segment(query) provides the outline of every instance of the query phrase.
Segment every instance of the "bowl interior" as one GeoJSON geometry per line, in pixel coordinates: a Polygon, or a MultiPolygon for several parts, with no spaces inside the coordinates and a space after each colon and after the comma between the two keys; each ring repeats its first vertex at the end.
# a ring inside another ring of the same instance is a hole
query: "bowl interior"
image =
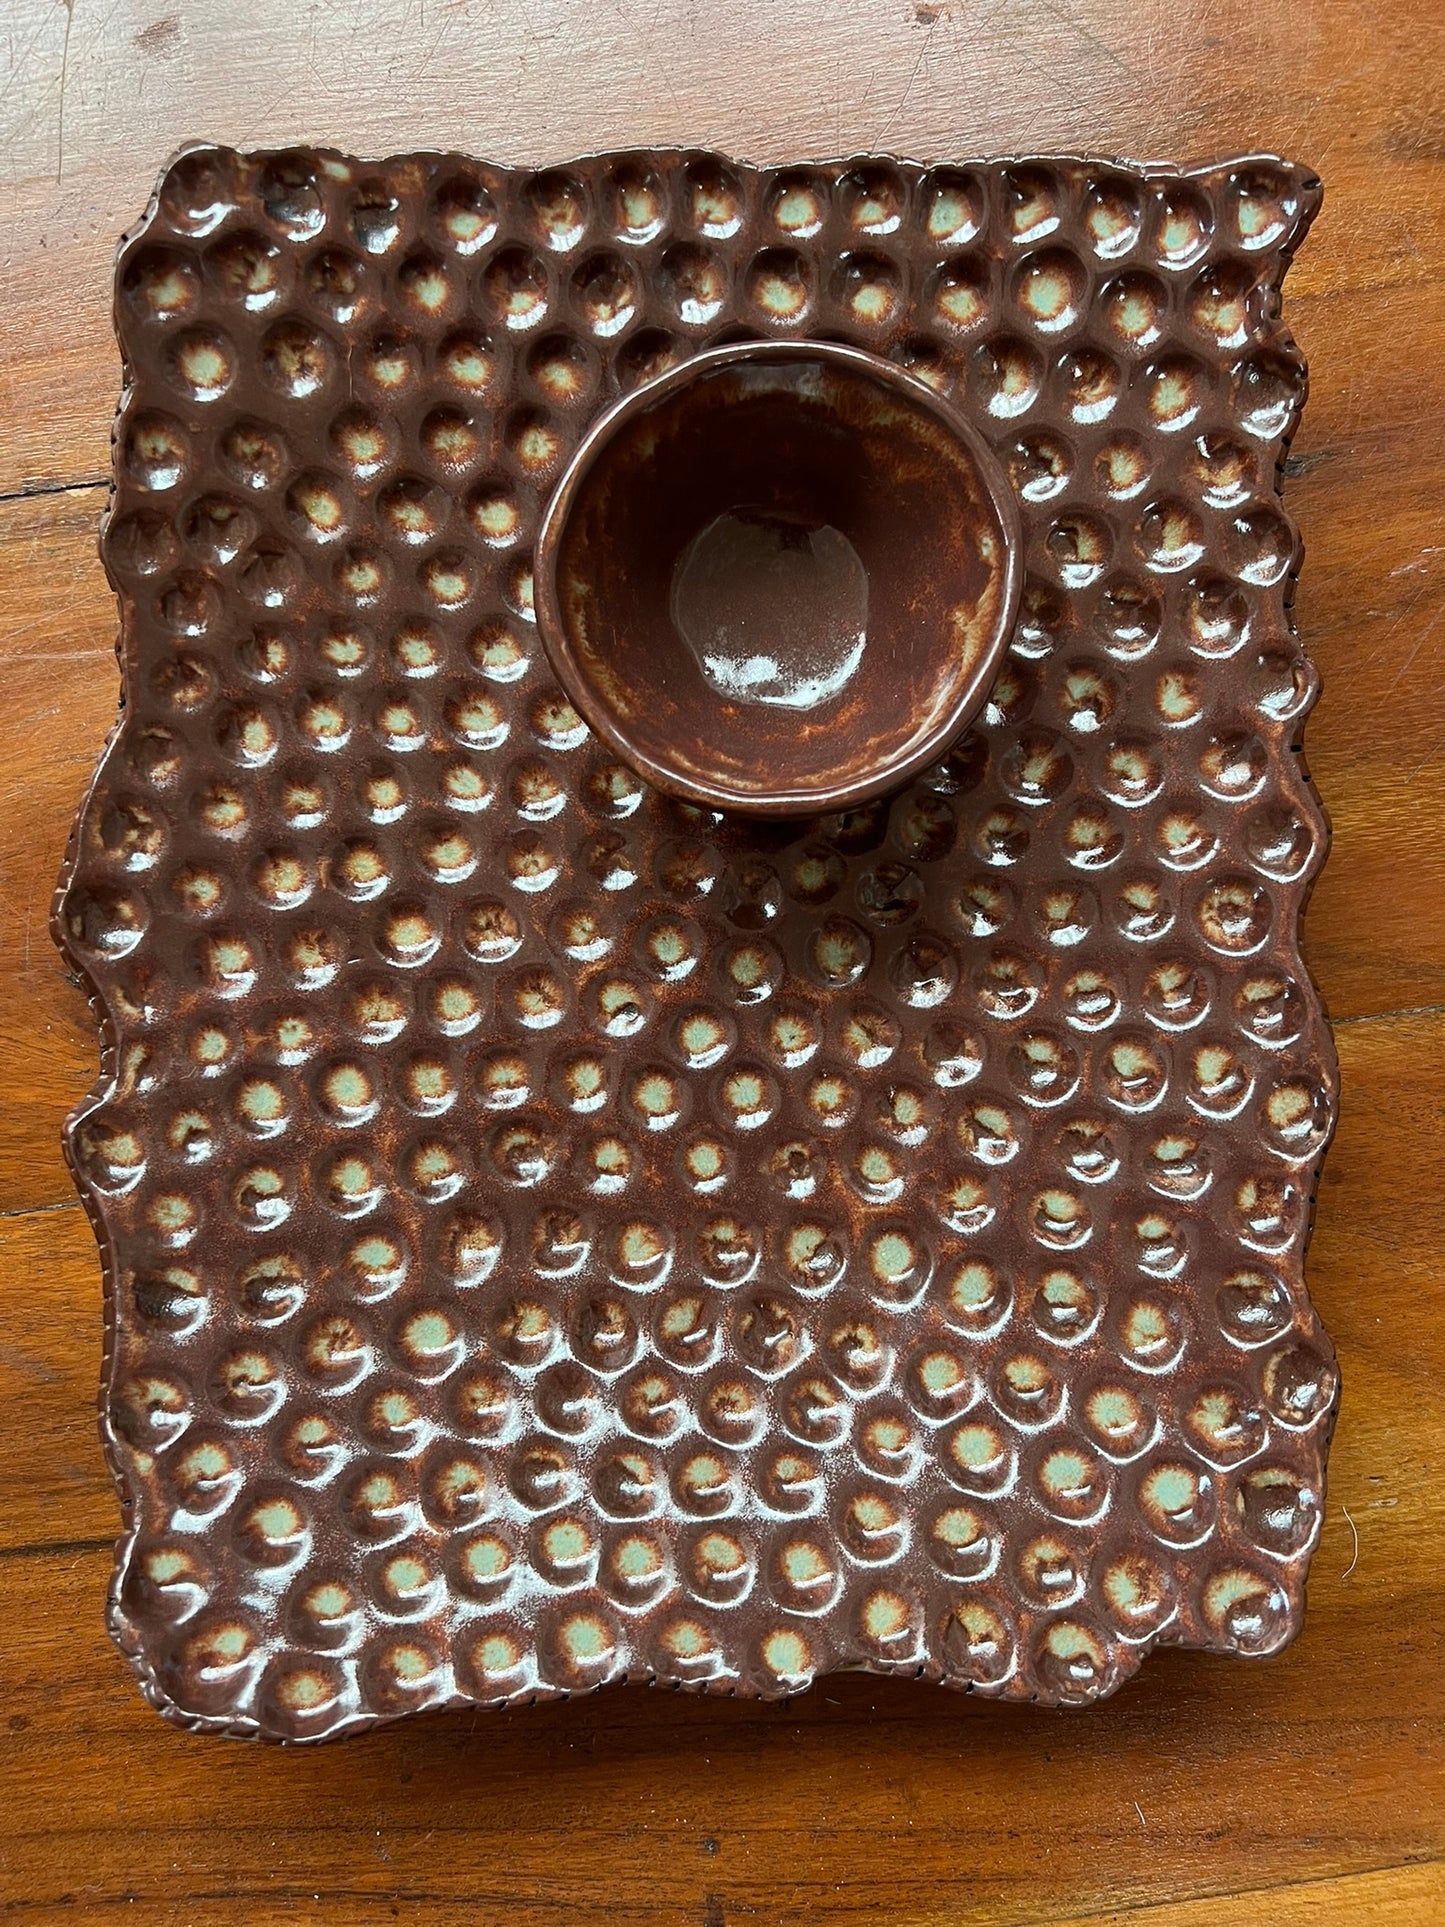
{"type": "Polygon", "coordinates": [[[602,420],[579,452],[546,517],[539,574],[539,622],[556,670],[583,714],[651,782],[716,806],[785,814],[847,805],[903,781],[943,749],[981,704],[1007,640],[1018,589],[1011,501],[988,452],[955,415],[913,378],[856,350],[803,343],[757,344],[702,355],[627,399],[602,420]]]}

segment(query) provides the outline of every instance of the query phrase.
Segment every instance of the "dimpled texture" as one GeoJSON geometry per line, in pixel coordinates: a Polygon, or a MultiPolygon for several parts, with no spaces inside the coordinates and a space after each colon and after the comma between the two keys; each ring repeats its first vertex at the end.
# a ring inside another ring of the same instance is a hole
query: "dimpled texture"
{"type": "Polygon", "coordinates": [[[1278,314],[1280,277],[1319,199],[1308,171],[1260,158],[1189,174],[1064,159],[925,168],[879,160],[758,171],[706,154],[615,154],[536,174],[432,155],[383,162],[196,149],[176,159],[118,263],[117,320],[126,369],[103,554],[121,604],[125,706],[72,840],[56,927],[103,1023],[103,1075],[67,1135],[105,1261],[109,1309],[102,1426],[125,1508],[110,1622],[152,1702],[188,1726],[306,1740],[425,1707],[549,1698],[624,1678],[760,1697],[793,1693],[832,1668],[868,1668],[1046,1704],[1097,1699],[1160,1643],[1264,1654],[1298,1628],[1337,1390],[1332,1352],[1303,1291],[1302,1254],[1337,1082],[1326,1026],[1297,951],[1297,918],[1326,841],[1296,742],[1317,684],[1288,618],[1299,544],[1276,484],[1306,376],[1278,314]],[[664,800],[603,751],[550,679],[532,624],[530,552],[546,497],[597,411],[646,376],[723,340],[807,334],[895,359],[951,398],[994,448],[1022,509],[1026,589],[1010,652],[979,725],[902,794],[843,817],[750,824],[664,800]]]}

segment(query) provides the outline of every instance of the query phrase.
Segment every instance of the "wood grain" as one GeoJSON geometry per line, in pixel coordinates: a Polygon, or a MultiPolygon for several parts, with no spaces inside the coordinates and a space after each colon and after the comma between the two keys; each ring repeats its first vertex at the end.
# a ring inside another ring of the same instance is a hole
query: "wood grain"
{"type": "Polygon", "coordinates": [[[0,1707],[0,1908],[24,1921],[507,1920],[523,1927],[804,1921],[1233,1927],[1239,1921],[1429,1923],[1445,1918],[1445,1673],[1437,1616],[1445,1538],[1445,1316],[1438,1285],[1445,1083],[1445,453],[1445,24],[1428,4],[1308,0],[1262,8],[1237,0],[1068,0],[1031,10],[996,0],[481,0],[339,7],[274,0],[226,10],[176,0],[0,0],[7,83],[0,109],[0,689],[0,1254],[0,1615],[7,1657],[0,1707]],[[523,161],[628,142],[716,143],[753,159],[881,146],[921,156],[994,149],[1087,149],[1197,160],[1252,145],[1310,160],[1326,178],[1326,209],[1287,285],[1287,315],[1312,363],[1312,396],[1287,483],[1309,549],[1296,614],[1327,685],[1307,743],[1336,844],[1306,921],[1306,948],[1338,1027],[1345,1103],[1321,1188],[1309,1278],[1346,1375],[1325,1529],[1303,1638],[1270,1663],[1164,1656],[1097,1712],[1056,1718],[850,1677],[775,1709],[626,1692],[510,1716],[440,1717],[314,1753],[284,1754],[175,1734],[145,1709],[100,1625],[116,1513],[92,1418],[101,1334],[96,1248],[58,1153],[58,1122],[95,1074],[91,1018],[45,936],[50,894],[75,805],[115,711],[114,608],[93,553],[119,375],[109,328],[109,259],[169,149],[190,134],[255,145],[313,138],[368,152],[437,144],[523,161]]]}

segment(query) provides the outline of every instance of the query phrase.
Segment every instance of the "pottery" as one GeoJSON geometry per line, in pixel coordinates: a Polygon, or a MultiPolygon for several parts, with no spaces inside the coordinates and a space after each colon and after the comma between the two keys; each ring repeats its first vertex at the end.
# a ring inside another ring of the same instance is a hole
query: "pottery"
{"type": "Polygon", "coordinates": [[[1308,170],[1259,156],[1191,172],[1074,158],[919,166],[880,157],[756,170],[711,154],[617,153],[535,173],[434,154],[367,163],[322,150],[243,156],[202,146],[177,157],[119,260],[115,310],[126,372],[102,554],[119,599],[126,703],[79,818],[56,909],[57,938],[93,996],[105,1052],[66,1144],[101,1244],[108,1304],[101,1426],[124,1508],[109,1623],[151,1701],[187,1727],[309,1741],[426,1708],[514,1704],[627,1679],[770,1697],[858,1666],[1049,1706],[1098,1700],[1164,1643],[1259,1656],[1299,1628],[1338,1380],[1302,1275],[1311,1202],[1336,1103],[1335,1057],[1297,936],[1327,832],[1296,748],[1317,682],[1290,624],[1299,539],[1277,491],[1306,376],[1280,315],[1280,279],[1320,199],[1308,170]],[[797,653],[733,646],[782,599],[797,653]],[[815,456],[859,399],[889,430],[851,427],[834,470],[815,456]],[[729,439],[749,383],[765,391],[766,432],[729,439]],[[649,422],[662,427],[655,467],[631,467],[649,422]]]}
{"type": "Polygon", "coordinates": [[[555,673],[588,721],[648,782],[714,808],[792,816],[850,807],[901,785],[948,748],[979,711],[1012,631],[1021,575],[1017,510],[997,463],[973,430],[925,385],[884,360],[835,343],[755,342],[702,352],[617,403],[598,420],[562,478],[543,520],[538,553],[537,625],[555,673]]]}

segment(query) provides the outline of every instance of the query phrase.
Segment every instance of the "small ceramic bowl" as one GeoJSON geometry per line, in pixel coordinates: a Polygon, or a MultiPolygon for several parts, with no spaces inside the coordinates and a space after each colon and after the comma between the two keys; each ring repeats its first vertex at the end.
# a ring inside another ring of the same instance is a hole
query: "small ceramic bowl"
{"type": "Polygon", "coordinates": [[[554,670],[582,716],[648,782],[698,803],[755,814],[793,815],[847,807],[902,783],[945,751],[983,704],[1011,632],[1019,595],[1020,545],[1015,504],[993,457],[976,433],[932,390],[894,365],[847,346],[801,341],[739,344],[702,353],[625,397],[594,424],[561,480],[543,521],[537,555],[537,623],[554,670]]]}

